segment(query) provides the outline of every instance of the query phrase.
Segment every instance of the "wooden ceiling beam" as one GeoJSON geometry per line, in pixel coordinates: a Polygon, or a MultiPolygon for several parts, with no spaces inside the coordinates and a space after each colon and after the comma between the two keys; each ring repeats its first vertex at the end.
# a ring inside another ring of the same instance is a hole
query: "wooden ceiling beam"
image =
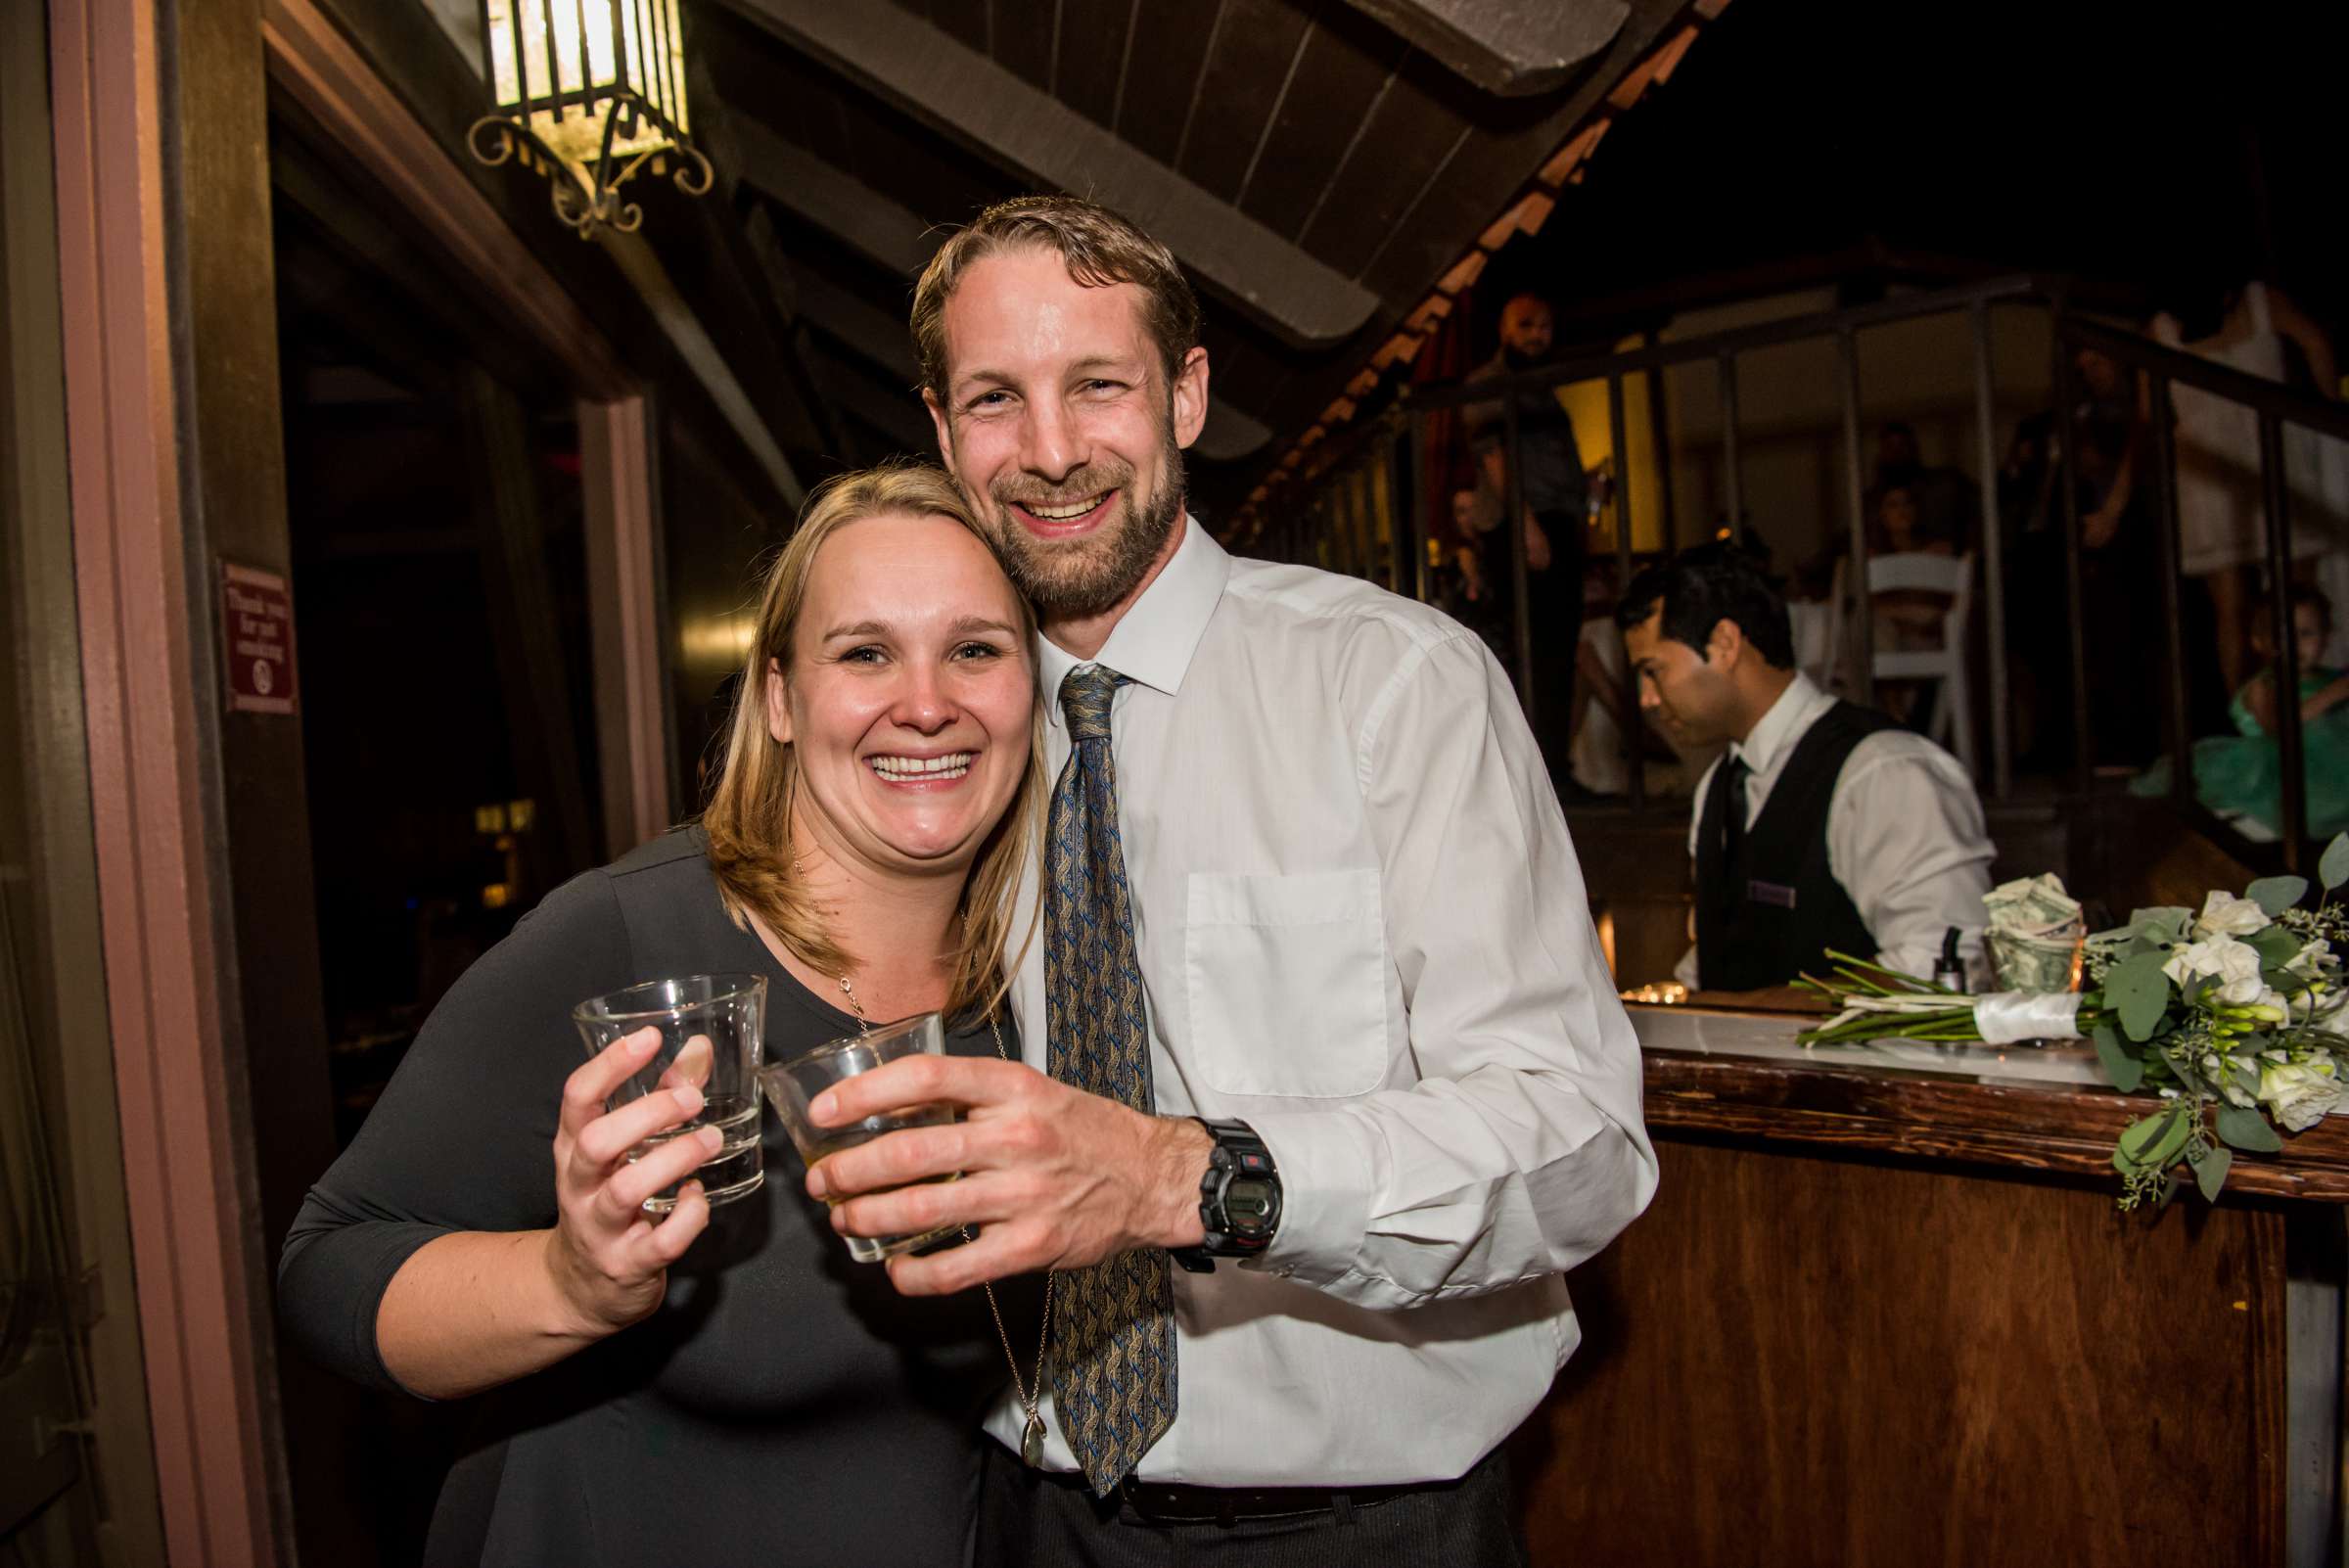
{"type": "Polygon", "coordinates": [[[1612,41],[1631,13],[1626,0],[1348,0],[1357,10],[1368,15],[1479,88],[1501,97],[1530,96],[1552,90],[1612,41]]]}
{"type": "Polygon", "coordinates": [[[752,113],[731,115],[730,128],[740,161],[738,176],[882,269],[909,280],[919,275],[944,237],[915,214],[811,152],[772,130],[752,113]]]}
{"type": "Polygon", "coordinates": [[[1210,290],[1294,346],[1318,346],[1342,342],[1363,326],[1380,303],[1371,292],[974,49],[886,0],[724,0],[730,9],[1027,183],[1096,196],[1165,242],[1210,290]]]}
{"type": "Polygon", "coordinates": [[[826,392],[843,411],[897,444],[901,454],[935,460],[937,454],[934,429],[923,407],[896,387],[885,387],[861,369],[847,361],[836,361],[825,381],[826,392]]]}

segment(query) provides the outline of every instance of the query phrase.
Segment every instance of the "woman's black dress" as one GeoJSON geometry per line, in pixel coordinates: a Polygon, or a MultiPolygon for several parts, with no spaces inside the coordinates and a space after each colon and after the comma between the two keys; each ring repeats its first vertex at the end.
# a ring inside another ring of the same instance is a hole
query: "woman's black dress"
{"type": "MultiPolygon", "coordinates": [[[[802,1185],[802,1167],[779,1124],[766,1118],[762,1190],[713,1212],[712,1225],[673,1269],[656,1314],[550,1368],[482,1397],[472,1438],[439,1496],[426,1560],[436,1564],[549,1565],[938,1565],[965,1560],[982,1411],[1007,1380],[1003,1353],[982,1293],[914,1301],[897,1296],[880,1266],[854,1264],[802,1185]]],[[[698,832],[683,830],[559,888],[461,979],[436,1010],[354,1142],[311,1192],[287,1240],[279,1277],[284,1330],[308,1353],[359,1382],[395,1390],[375,1343],[376,1313],[390,1278],[416,1248],[447,1231],[545,1228],[556,1221],[551,1148],[562,1083],[586,1057],[569,1011],[580,1000],[635,983],[690,973],[751,972],[769,980],[765,1057],[771,1062],[856,1030],[856,1020],[809,993],[724,914],[698,832]]],[[[1008,1321],[1032,1340],[1038,1294],[1030,1280],[998,1291],[1008,1321]]],[[[993,1054],[985,1023],[948,1038],[955,1054],[993,1054]]]]}

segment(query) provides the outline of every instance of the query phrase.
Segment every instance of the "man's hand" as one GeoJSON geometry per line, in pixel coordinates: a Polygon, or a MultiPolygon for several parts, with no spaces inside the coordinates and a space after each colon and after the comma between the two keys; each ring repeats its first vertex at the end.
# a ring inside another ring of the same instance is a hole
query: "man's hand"
{"type": "Polygon", "coordinates": [[[840,1127],[879,1114],[943,1103],[965,1112],[958,1124],[899,1130],[823,1159],[806,1176],[809,1194],[833,1203],[833,1224],[843,1234],[877,1236],[918,1233],[956,1223],[974,1227],[973,1242],[926,1258],[898,1256],[887,1264],[893,1284],[906,1295],[946,1294],[996,1278],[1052,1268],[1082,1267],[1138,1247],[1180,1247],[1202,1240],[1197,1194],[1213,1144],[1207,1130],[1191,1119],[1152,1117],[1063,1084],[1020,1063],[921,1055],[894,1062],[836,1085],[811,1102],[810,1114],[821,1126],[840,1127]]]}

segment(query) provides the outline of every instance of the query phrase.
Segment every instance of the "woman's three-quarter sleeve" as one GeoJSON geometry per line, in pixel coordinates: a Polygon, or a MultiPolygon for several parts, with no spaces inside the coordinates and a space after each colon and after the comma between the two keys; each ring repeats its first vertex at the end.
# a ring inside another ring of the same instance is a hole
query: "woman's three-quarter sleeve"
{"type": "Polygon", "coordinates": [[[399,1388],[384,1366],[375,1336],[379,1306],[392,1278],[414,1251],[439,1235],[462,1230],[514,1231],[549,1226],[556,1217],[552,1144],[564,1079],[586,1058],[570,1011],[578,1001],[632,981],[626,933],[608,875],[593,871],[555,890],[505,939],[471,967],[434,1010],[352,1144],[311,1189],[285,1241],[279,1271],[279,1309],[284,1333],[306,1354],[356,1381],[386,1389],[399,1388]]]}

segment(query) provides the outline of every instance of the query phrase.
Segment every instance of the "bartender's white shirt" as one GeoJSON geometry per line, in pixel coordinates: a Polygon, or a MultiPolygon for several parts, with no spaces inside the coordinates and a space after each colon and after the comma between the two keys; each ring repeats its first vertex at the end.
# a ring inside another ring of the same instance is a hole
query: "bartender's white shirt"
{"type": "MultiPolygon", "coordinates": [[[[1438,613],[1343,576],[1230,557],[1191,520],[1178,552],[1113,630],[1097,661],[1131,679],[1114,696],[1112,745],[1159,1111],[1249,1121],[1274,1153],[1287,1209],[1267,1255],[1204,1275],[1174,1270],[1179,1377],[1176,1421],[1139,1463],[1141,1479],[1230,1486],[1397,1483],[1456,1477],[1491,1450],[1537,1405],[1580,1336],[1561,1273],[1598,1251],[1643,1209],[1656,1187],[1656,1161],[1642,1123],[1639,1050],[1598,946],[1579,866],[1542,759],[1505,678],[1477,638],[1438,613]]],[[[1044,960],[1039,936],[1012,988],[1027,1061],[1045,1065],[1044,960]]],[[[1039,641],[1049,773],[1056,778],[1071,750],[1057,689],[1077,659],[1039,641]]],[[[989,1429],[1016,1452],[1023,1416],[1007,1393],[989,1429]]],[[[1049,1412],[1046,1466],[1077,1468],[1049,1412]]]]}
{"type": "MultiPolygon", "coordinates": [[[[1906,730],[1883,730],[1861,739],[1847,759],[1831,793],[1826,827],[1829,866],[1879,945],[1878,963],[1929,978],[1950,926],[1959,927],[1973,989],[1988,978],[1982,936],[1994,851],[1973,782],[1956,758],[1928,738],[1906,730]]],[[[1744,740],[1728,748],[1748,764],[1746,825],[1755,822],[1802,738],[1835,704],[1835,698],[1800,672],[1744,740]]],[[[1701,779],[1693,804],[1688,845],[1693,861],[1720,761],[1701,779]]],[[[1698,984],[1698,951],[1693,945],[1675,969],[1676,977],[1693,990],[1698,984]]]]}

